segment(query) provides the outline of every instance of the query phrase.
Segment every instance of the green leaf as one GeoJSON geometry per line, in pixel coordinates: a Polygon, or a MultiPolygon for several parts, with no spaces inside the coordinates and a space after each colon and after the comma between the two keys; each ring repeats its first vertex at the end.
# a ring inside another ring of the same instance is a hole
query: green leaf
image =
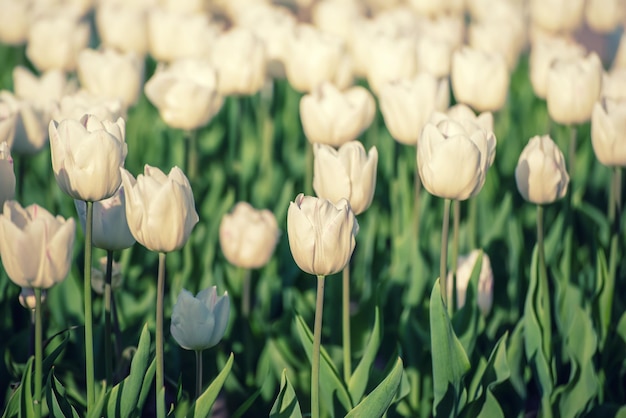
{"type": "Polygon", "coordinates": [[[21,391],[21,396],[20,417],[32,418],[36,417],[35,416],[34,406],[33,408],[32,379],[34,358],[35,357],[31,356],[24,371],[24,372],[20,386],[22,390],[21,391]]]}
{"type": "MultiPolygon", "coordinates": [[[[615,290],[615,276],[609,274],[606,258],[604,253],[601,249],[597,251],[596,276],[596,292],[595,294],[593,308],[600,339],[599,345],[602,349],[606,342],[611,321],[611,315],[615,290]]],[[[613,236],[611,240],[611,257],[617,257],[617,237],[613,236]]]]}
{"type": "Polygon", "coordinates": [[[463,376],[470,370],[470,363],[461,343],[455,335],[445,306],[441,294],[438,278],[431,293],[430,304],[430,315],[431,347],[434,387],[434,393],[433,408],[437,416],[442,415],[453,416],[462,409],[463,376]]]}
{"type": "Polygon", "coordinates": [[[300,407],[296,394],[287,377],[287,371],[284,369],[281,378],[280,390],[276,399],[270,412],[270,418],[302,418],[302,415],[300,407]]]}
{"type": "Polygon", "coordinates": [[[222,370],[209,386],[195,402],[192,407],[193,409],[192,417],[207,417],[209,416],[214,403],[225,381],[229,374],[233,364],[234,359],[234,355],[231,353],[226,364],[222,370]]]}
{"type": "Polygon", "coordinates": [[[102,387],[99,393],[96,398],[96,401],[93,407],[87,415],[87,418],[98,418],[102,417],[102,410],[104,409],[104,405],[107,398],[107,392],[106,383],[102,381],[102,387]]]}
{"type": "Polygon", "coordinates": [[[358,402],[362,397],[365,392],[369,378],[369,374],[375,360],[381,341],[380,318],[380,311],[376,306],[375,313],[374,325],[367,345],[360,361],[353,373],[348,384],[348,387],[351,397],[354,402],[358,402]]]}
{"type": "MultiPolygon", "coordinates": [[[[334,404],[334,396],[338,396],[336,397],[347,412],[353,407],[351,398],[330,357],[324,348],[320,346],[320,384],[321,404],[330,407],[334,404]]],[[[312,356],[313,335],[302,317],[297,314],[295,323],[301,342],[310,361],[312,356]]]]}
{"type": "Polygon", "coordinates": [[[144,376],[143,381],[139,395],[137,401],[137,410],[141,411],[152,387],[153,382],[156,371],[156,357],[153,359],[144,376]]]}
{"type": "Polygon", "coordinates": [[[46,399],[51,416],[58,417],[71,417],[78,418],[79,416],[77,412],[67,399],[65,389],[62,384],[58,380],[54,374],[54,369],[52,369],[49,374],[49,375],[46,387],[46,399]]]}
{"type": "Polygon", "coordinates": [[[261,394],[264,388],[259,387],[256,391],[231,414],[229,418],[241,418],[250,408],[256,400],[261,394]]]}
{"type": "Polygon", "coordinates": [[[395,397],[399,387],[403,373],[403,364],[401,358],[398,358],[394,367],[391,371],[377,387],[369,394],[353,409],[346,415],[346,418],[350,417],[354,418],[359,417],[382,417],[395,397]]]}

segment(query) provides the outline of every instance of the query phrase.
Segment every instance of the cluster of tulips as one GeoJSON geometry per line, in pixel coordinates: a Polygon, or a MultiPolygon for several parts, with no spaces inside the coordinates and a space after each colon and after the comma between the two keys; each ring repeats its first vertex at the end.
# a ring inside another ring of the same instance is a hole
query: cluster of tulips
{"type": "MultiPolygon", "coordinates": [[[[614,283],[620,259],[621,167],[626,165],[626,34],[621,37],[608,72],[598,53],[582,45],[575,36],[581,27],[616,38],[626,18],[626,4],[621,0],[301,0],[281,5],[259,0],[96,0],[0,0],[0,42],[23,52],[28,64],[12,69],[12,90],[0,91],[0,231],[0,254],[6,275],[22,289],[21,302],[32,311],[35,334],[33,412],[41,417],[44,392],[42,304],[47,290],[67,277],[73,262],[76,220],[54,215],[38,204],[20,205],[29,158],[48,148],[56,184],[73,201],[84,232],[85,410],[88,415],[103,413],[94,373],[93,290],[105,295],[105,367],[107,388],[113,386],[112,290],[121,274],[113,255],[138,243],[159,255],[156,308],[156,411],[159,418],[168,414],[164,385],[164,302],[167,254],[182,249],[200,220],[192,187],[203,181],[197,133],[212,123],[224,106],[235,123],[229,125],[228,140],[241,135],[236,122],[244,110],[237,99],[258,94],[266,119],[280,79],[285,79],[299,95],[298,113],[306,140],[305,187],[316,195],[298,194],[287,206],[287,236],[293,260],[302,271],[318,278],[311,348],[311,417],[325,416],[333,407],[320,401],[320,370],[324,370],[322,334],[325,277],[342,272],[342,343],[344,383],[353,381],[351,337],[350,263],[360,230],[357,216],[365,215],[376,194],[379,148],[366,149],[359,139],[381,115],[389,135],[402,147],[414,147],[416,167],[412,201],[414,240],[419,240],[420,190],[444,200],[439,272],[434,288],[446,321],[464,306],[474,269],[479,266],[476,302],[485,319],[493,308],[494,280],[490,258],[475,245],[470,254],[457,254],[462,201],[470,200],[470,216],[476,216],[475,200],[496,160],[497,142],[494,125],[510,94],[511,75],[523,53],[529,53],[529,76],[535,96],[546,103],[551,123],[567,126],[572,131],[566,158],[549,134],[551,124],[531,138],[519,156],[514,175],[520,196],[537,207],[538,288],[549,288],[544,245],[544,207],[569,195],[568,208],[575,206],[577,148],[580,126],[591,121],[591,140],[598,162],[612,168],[608,214],[613,236],[609,269],[614,283]],[[185,138],[184,168],[174,167],[168,173],[149,165],[136,177],[124,168],[127,155],[126,120],[144,94],[165,124],[185,138]],[[102,272],[93,269],[92,245],[106,251],[102,272]],[[453,213],[452,257],[448,257],[449,217],[453,213]],[[154,67],[145,81],[146,69],[154,67]]],[[[240,200],[220,221],[219,240],[224,258],[242,272],[241,315],[247,319],[251,309],[251,270],[263,268],[271,259],[282,235],[274,213],[240,200]]],[[[196,352],[196,398],[210,406],[216,398],[203,396],[202,351],[218,344],[227,331],[231,306],[229,295],[213,286],[194,294],[183,288],[172,311],[170,333],[182,348],[196,352]]],[[[400,391],[402,361],[362,403],[355,399],[353,416],[382,416],[400,391]]],[[[535,370],[550,376],[551,345],[546,343],[526,348],[535,370]]],[[[447,388],[435,387],[433,408],[446,401],[447,388]]],[[[551,387],[541,395],[542,411],[551,410],[551,387]]],[[[463,397],[457,393],[452,415],[463,397]]],[[[450,377],[456,385],[464,373],[450,377]]],[[[452,333],[447,343],[459,345],[452,333]]]]}

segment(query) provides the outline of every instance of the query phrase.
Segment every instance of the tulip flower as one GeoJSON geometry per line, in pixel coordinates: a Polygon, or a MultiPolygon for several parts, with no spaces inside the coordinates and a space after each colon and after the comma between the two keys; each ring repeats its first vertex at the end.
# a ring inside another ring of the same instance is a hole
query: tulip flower
{"type": "Polygon", "coordinates": [[[313,187],[318,197],[338,203],[341,199],[347,199],[355,215],[362,213],[369,207],[372,201],[376,185],[376,171],[378,159],[378,153],[376,147],[371,148],[368,155],[360,141],[351,141],[341,146],[338,150],[328,145],[314,144],[314,168],[313,187]]]}
{"type": "MultiPolygon", "coordinates": [[[[467,255],[458,257],[456,273],[456,293],[457,309],[462,308],[465,304],[466,294],[470,279],[481,251],[479,250],[473,250],[467,255]]],[[[487,316],[491,309],[493,302],[493,274],[490,261],[488,255],[483,253],[482,256],[482,263],[478,281],[478,288],[477,303],[483,315],[487,316]]],[[[452,272],[449,272],[447,278],[448,300],[452,300],[453,288],[454,290],[452,272]]]]}
{"type": "Polygon", "coordinates": [[[6,201],[4,205],[3,213],[0,217],[0,253],[4,267],[10,279],[19,286],[46,289],[65,279],[68,274],[71,263],[73,245],[75,234],[75,222],[73,218],[66,220],[59,216],[55,217],[43,208],[37,205],[33,205],[23,208],[15,201],[6,201]]]}
{"type": "MultiPolygon", "coordinates": [[[[436,112],[431,119],[431,121],[437,120],[438,121],[447,118],[459,121],[463,121],[465,120],[473,123],[484,129],[489,134],[493,134],[494,128],[494,123],[493,114],[490,112],[483,112],[477,115],[467,106],[463,104],[457,104],[447,109],[445,115],[436,112]]],[[[490,164],[493,162],[493,158],[496,154],[491,154],[492,160],[490,164]]]]}
{"type": "Polygon", "coordinates": [[[11,45],[22,45],[27,41],[28,31],[32,17],[30,12],[31,4],[22,0],[0,0],[0,8],[3,12],[0,16],[0,43],[11,45]]]}
{"type": "Polygon", "coordinates": [[[533,23],[553,33],[560,32],[573,32],[581,25],[583,16],[584,4],[584,0],[531,0],[529,5],[530,9],[531,19],[533,23]]]}
{"type": "Polygon", "coordinates": [[[127,147],[125,141],[125,121],[120,118],[114,123],[106,120],[101,121],[92,115],[85,115],[78,121],[69,119],[59,122],[52,120],[49,126],[52,165],[58,185],[67,194],[75,199],[93,202],[108,198],[115,194],[121,183],[121,178],[119,170],[123,165],[127,152],[127,147]]]}
{"type": "Polygon", "coordinates": [[[17,109],[9,103],[2,100],[2,94],[0,91],[0,143],[6,142],[11,149],[14,140],[16,127],[17,117],[17,109]]]}
{"type": "Polygon", "coordinates": [[[220,223],[219,232],[220,244],[225,257],[233,265],[247,269],[255,269],[264,266],[272,256],[280,234],[275,216],[268,210],[258,210],[254,208],[247,202],[238,202],[232,212],[224,215],[220,223]]]}
{"type": "Polygon", "coordinates": [[[415,76],[417,70],[416,53],[416,43],[413,38],[406,36],[387,36],[383,35],[372,40],[372,42],[369,46],[369,64],[367,67],[367,80],[369,85],[373,92],[378,93],[385,83],[401,79],[406,79],[415,76]]]}
{"type": "Polygon", "coordinates": [[[568,125],[583,123],[590,120],[594,105],[600,97],[601,92],[603,68],[598,55],[592,52],[586,58],[558,59],[553,62],[547,76],[547,92],[546,97],[549,116],[556,122],[568,125]]]}
{"type": "Polygon", "coordinates": [[[47,145],[49,137],[47,126],[51,118],[51,112],[54,110],[50,104],[46,105],[26,100],[20,100],[8,91],[0,91],[0,105],[8,109],[9,118],[13,118],[14,124],[11,148],[14,153],[31,155],[39,152],[47,145]]]}
{"type": "Polygon", "coordinates": [[[622,0],[587,0],[585,4],[585,20],[590,28],[596,32],[605,33],[611,33],[623,23],[626,16],[626,6],[622,0]]]}
{"type": "Polygon", "coordinates": [[[14,195],[15,195],[16,179],[14,171],[13,160],[10,154],[10,145],[6,142],[1,142],[0,145],[0,204],[4,204],[5,201],[13,199],[14,195]]]}
{"type": "Polygon", "coordinates": [[[311,14],[311,19],[314,25],[325,33],[330,33],[337,36],[347,42],[352,38],[354,27],[359,24],[365,16],[366,8],[363,3],[355,1],[333,0],[322,0],[313,4],[311,14]]]}
{"type": "Polygon", "coordinates": [[[423,73],[428,73],[438,78],[445,78],[447,80],[451,70],[451,62],[453,50],[453,46],[449,41],[432,36],[422,36],[417,40],[416,51],[416,70],[418,74],[423,73]]]}
{"type": "Polygon", "coordinates": [[[520,155],[515,172],[516,183],[520,193],[525,200],[540,205],[551,203],[565,196],[569,182],[569,176],[566,170],[564,156],[560,150],[548,135],[532,137],[520,155]]]}
{"type": "Polygon", "coordinates": [[[73,94],[63,96],[52,111],[52,119],[58,120],[71,119],[79,120],[83,115],[88,114],[92,115],[100,120],[108,120],[112,121],[124,116],[125,112],[119,99],[109,99],[96,96],[84,90],[80,90],[73,94]]]}
{"type": "Polygon", "coordinates": [[[508,69],[512,72],[517,66],[518,59],[525,42],[524,35],[524,26],[525,22],[518,17],[514,16],[506,19],[472,23],[469,27],[469,45],[473,48],[487,52],[493,52],[500,53],[505,59],[508,69]]]}
{"type": "Polygon", "coordinates": [[[193,228],[199,219],[195,209],[193,194],[188,180],[184,174],[179,168],[175,166],[166,176],[160,169],[146,165],[143,174],[138,175],[136,180],[127,170],[121,168],[122,181],[126,196],[126,215],[130,231],[136,240],[151,251],[166,253],[180,249],[186,243],[193,228]]]}
{"type": "Polygon", "coordinates": [[[626,68],[619,68],[609,72],[604,72],[602,80],[602,92],[600,96],[603,99],[608,99],[618,101],[626,100],[626,68]]]}
{"type": "Polygon", "coordinates": [[[49,106],[51,102],[57,102],[67,93],[72,89],[67,80],[65,73],[60,70],[51,70],[44,73],[38,77],[25,67],[18,66],[13,69],[13,79],[15,96],[22,100],[49,106]]]}
{"type": "Polygon", "coordinates": [[[133,52],[141,56],[146,55],[148,48],[148,28],[147,17],[148,9],[147,5],[137,4],[133,2],[112,2],[105,1],[98,2],[95,14],[95,23],[102,46],[115,49],[125,53],[133,52]]]}
{"type": "Polygon", "coordinates": [[[612,70],[626,68],[626,31],[620,38],[618,46],[612,65],[612,70]]]}
{"type": "Polygon", "coordinates": [[[591,138],[594,151],[599,162],[607,166],[614,166],[621,167],[626,166],[626,101],[616,101],[607,99],[601,102],[597,102],[594,106],[591,123],[591,138]]]}
{"type": "Polygon", "coordinates": [[[357,138],[372,122],[375,115],[375,103],[373,97],[365,88],[358,86],[353,87],[343,92],[339,91],[333,84],[325,82],[309,94],[303,96],[300,102],[300,115],[305,135],[310,142],[330,145],[338,147],[357,138]]]}

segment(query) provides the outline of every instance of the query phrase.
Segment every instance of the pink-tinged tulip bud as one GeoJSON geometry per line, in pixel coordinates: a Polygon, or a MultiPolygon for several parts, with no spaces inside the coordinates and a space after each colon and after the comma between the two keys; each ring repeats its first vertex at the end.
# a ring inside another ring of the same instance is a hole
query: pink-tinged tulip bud
{"type": "Polygon", "coordinates": [[[220,244],[224,255],[229,262],[238,267],[249,269],[258,269],[267,264],[274,252],[280,233],[274,214],[268,210],[257,210],[246,202],[238,202],[232,212],[225,214],[220,222],[219,232],[220,244]]]}
{"type": "Polygon", "coordinates": [[[565,196],[569,182],[569,176],[566,169],[563,154],[548,135],[532,137],[523,150],[519,158],[515,173],[517,188],[524,199],[535,204],[549,204],[565,196]]]}
{"type": "MultiPolygon", "coordinates": [[[[36,298],[35,293],[33,288],[22,287],[18,298],[21,305],[26,309],[33,311],[36,309],[36,298]]],[[[42,290],[41,295],[41,303],[43,304],[45,301],[48,293],[44,290],[42,290]]]]}
{"type": "Polygon", "coordinates": [[[230,310],[230,300],[227,292],[218,297],[216,286],[201,291],[195,298],[192,293],[184,289],[180,292],[172,313],[170,331],[173,337],[182,348],[188,350],[200,351],[217,345],[224,335],[229,320],[230,310]]]}
{"type": "Polygon", "coordinates": [[[121,183],[121,178],[119,170],[123,165],[127,152],[127,146],[125,142],[125,122],[120,117],[115,123],[105,120],[101,121],[92,115],[84,115],[79,121],[70,119],[59,122],[52,120],[49,126],[52,165],[57,183],[62,190],[74,199],[93,202],[105,199],[114,195],[121,183]]]}
{"type": "Polygon", "coordinates": [[[167,253],[180,249],[187,241],[193,228],[199,220],[195,205],[192,189],[187,178],[182,171],[177,167],[172,168],[167,176],[160,169],[146,165],[144,169],[144,174],[139,174],[136,179],[126,170],[121,167],[122,181],[126,195],[126,215],[130,231],[136,240],[151,251],[167,253]]]}
{"type": "Polygon", "coordinates": [[[553,33],[560,32],[573,32],[582,24],[584,5],[584,0],[531,0],[530,5],[531,19],[533,23],[553,33]]]}
{"type": "Polygon", "coordinates": [[[18,286],[25,287],[46,289],[65,279],[70,269],[73,244],[75,236],[75,222],[73,218],[66,220],[59,216],[55,217],[43,208],[37,205],[31,205],[24,209],[15,201],[7,201],[4,205],[3,213],[0,217],[0,253],[5,270],[10,279],[18,286]]]}
{"type": "MultiPolygon", "coordinates": [[[[99,268],[91,268],[91,285],[94,292],[100,295],[104,294],[106,272],[107,266],[107,257],[106,256],[99,258],[99,268]]],[[[113,261],[111,275],[111,289],[114,290],[120,288],[123,283],[123,277],[120,263],[113,261]]]]}
{"type": "Polygon", "coordinates": [[[626,166],[626,100],[618,101],[607,99],[601,102],[597,102],[594,106],[591,123],[591,137],[593,149],[598,160],[601,163],[608,166],[617,166],[621,167],[626,166]]]}
{"type": "Polygon", "coordinates": [[[338,203],[342,198],[348,200],[351,208],[356,216],[362,213],[371,205],[376,187],[376,173],[378,158],[378,153],[376,147],[372,147],[368,154],[360,141],[351,141],[341,146],[338,150],[328,145],[314,144],[314,168],[313,187],[318,197],[338,203]]]}
{"type": "Polygon", "coordinates": [[[7,142],[1,142],[0,145],[0,204],[3,205],[5,201],[13,199],[15,194],[16,180],[13,161],[10,154],[10,148],[7,142]]]}
{"type": "Polygon", "coordinates": [[[343,270],[351,258],[356,242],[355,237],[358,232],[358,224],[347,200],[342,199],[336,205],[327,200],[299,194],[289,206],[287,217],[288,235],[291,252],[296,263],[304,272],[314,275],[331,275],[343,270]]]}
{"type": "MultiPolygon", "coordinates": [[[[481,251],[479,250],[473,250],[467,255],[458,257],[457,265],[456,278],[457,309],[462,308],[465,304],[467,289],[474,269],[481,251]]],[[[492,308],[493,300],[493,274],[489,257],[483,253],[482,256],[482,263],[478,281],[478,288],[477,303],[483,316],[487,316],[492,308]]],[[[453,283],[453,277],[452,272],[449,272],[447,278],[448,300],[452,301],[453,283]]]]}

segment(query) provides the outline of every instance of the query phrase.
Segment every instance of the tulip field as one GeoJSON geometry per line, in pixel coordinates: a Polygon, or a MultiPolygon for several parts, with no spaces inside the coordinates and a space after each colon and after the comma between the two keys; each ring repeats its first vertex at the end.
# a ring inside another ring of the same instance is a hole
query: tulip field
{"type": "Polygon", "coordinates": [[[242,0],[232,1],[0,0],[0,383],[1,417],[362,417],[626,417],[626,225],[621,167],[626,165],[626,10],[622,0],[242,0]]]}

